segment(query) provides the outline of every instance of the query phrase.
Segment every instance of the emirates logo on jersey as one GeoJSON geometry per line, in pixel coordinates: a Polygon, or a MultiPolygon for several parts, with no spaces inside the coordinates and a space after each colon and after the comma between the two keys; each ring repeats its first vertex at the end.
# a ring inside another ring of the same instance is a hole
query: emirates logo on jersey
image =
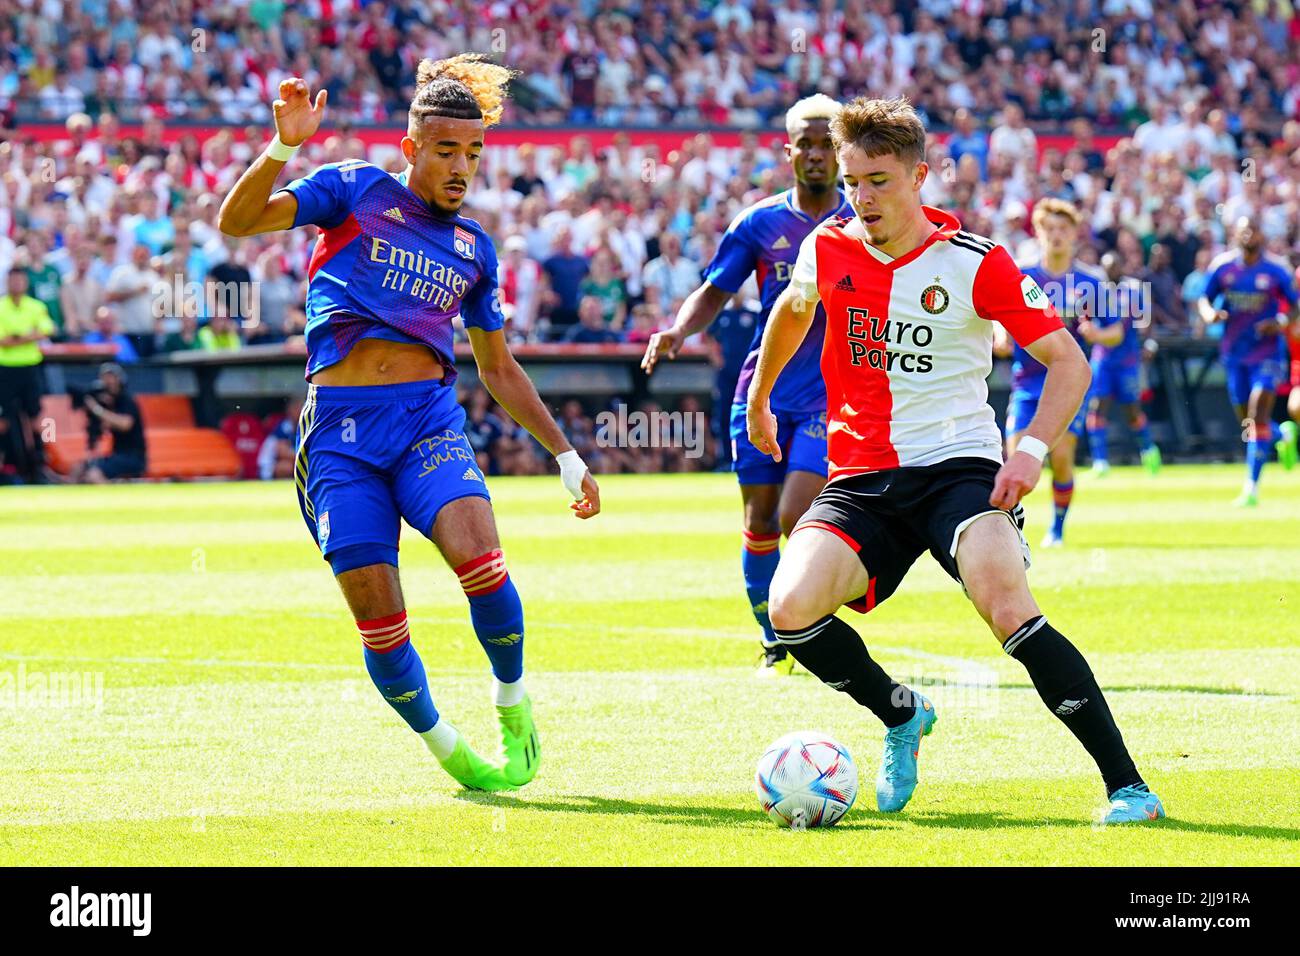
{"type": "Polygon", "coordinates": [[[922,307],[928,314],[936,315],[945,311],[949,305],[950,297],[946,289],[937,284],[933,284],[923,290],[920,297],[920,303],[922,307]]]}

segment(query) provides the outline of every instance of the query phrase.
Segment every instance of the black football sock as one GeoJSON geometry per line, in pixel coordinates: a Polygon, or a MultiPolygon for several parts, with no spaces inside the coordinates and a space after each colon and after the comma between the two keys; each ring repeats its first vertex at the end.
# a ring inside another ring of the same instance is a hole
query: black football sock
{"type": "Polygon", "coordinates": [[[1014,632],[1003,645],[1005,651],[1025,667],[1043,702],[1069,729],[1093,758],[1101,772],[1108,795],[1125,786],[1143,785],[1104,697],[1084,657],[1070,641],[1048,624],[1044,615],[1028,621],[1014,632]]]}
{"type": "Polygon", "coordinates": [[[775,634],[794,659],[826,684],[849,695],[855,701],[871,710],[888,727],[896,727],[912,719],[915,710],[912,692],[893,681],[870,656],[860,636],[851,626],[833,615],[828,615],[806,628],[789,631],[774,628],[775,634]]]}

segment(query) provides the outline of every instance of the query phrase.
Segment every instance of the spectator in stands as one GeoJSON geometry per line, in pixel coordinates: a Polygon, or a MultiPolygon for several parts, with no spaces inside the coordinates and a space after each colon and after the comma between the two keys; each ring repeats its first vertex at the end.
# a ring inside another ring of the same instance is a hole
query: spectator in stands
{"type": "Polygon", "coordinates": [[[258,475],[263,480],[292,478],[294,474],[296,454],[295,443],[296,429],[303,403],[298,397],[286,400],[285,411],[268,432],[258,453],[258,475]]]}
{"type": "Polygon", "coordinates": [[[1162,242],[1152,245],[1149,265],[1138,273],[1138,277],[1147,287],[1147,294],[1151,303],[1153,324],[1151,332],[1168,335],[1189,334],[1188,315],[1183,304],[1180,283],[1172,268],[1169,250],[1162,242]]]}
{"type": "Polygon", "coordinates": [[[682,255],[681,238],[675,233],[669,232],[660,237],[660,256],[646,263],[643,272],[642,279],[647,301],[662,314],[674,316],[686,297],[700,284],[700,265],[682,255]]]}
{"type": "Polygon", "coordinates": [[[134,241],[147,247],[151,256],[160,255],[164,249],[171,245],[175,237],[175,227],[167,212],[164,200],[155,194],[149,194],[144,198],[141,216],[134,226],[134,241]]]}
{"type": "Polygon", "coordinates": [[[71,255],[72,269],[62,282],[60,290],[60,302],[64,320],[64,334],[71,339],[77,339],[92,327],[97,310],[105,303],[104,285],[92,276],[93,255],[90,245],[83,243],[71,255]]]}
{"type": "MultiPolygon", "coordinates": [[[[1204,294],[1209,275],[1210,253],[1208,249],[1202,248],[1197,251],[1194,268],[1183,280],[1180,297],[1185,315],[1192,316],[1197,314],[1194,310],[1196,301],[1204,294]]],[[[1191,333],[1198,338],[1202,337],[1206,330],[1202,322],[1191,322],[1191,333]]],[[[1221,328],[1221,322],[1215,326],[1221,328]]]]}
{"type": "Polygon", "coordinates": [[[72,482],[101,484],[110,480],[141,477],[146,469],[146,448],[143,424],[138,405],[127,389],[127,379],[124,369],[115,363],[104,363],[99,370],[98,379],[92,383],[83,401],[87,416],[87,435],[89,448],[96,446],[105,429],[112,438],[112,450],[108,456],[88,459],[75,466],[70,476],[72,482]]]}
{"type": "Polygon", "coordinates": [[[555,232],[552,255],[541,263],[549,284],[543,300],[550,306],[549,319],[553,335],[563,335],[564,331],[578,321],[578,305],[581,293],[581,283],[589,268],[589,260],[573,251],[571,230],[566,226],[562,226],[555,232]]]}
{"type": "Polygon", "coordinates": [[[163,329],[159,334],[158,352],[168,353],[202,348],[197,319],[191,310],[187,309],[180,315],[162,319],[163,329]]]}
{"type": "Polygon", "coordinates": [[[652,336],[664,324],[657,317],[653,308],[645,303],[641,303],[632,307],[631,313],[630,324],[623,334],[623,341],[635,344],[647,344],[652,336]]]}
{"type": "Polygon", "coordinates": [[[7,273],[5,297],[0,298],[0,409],[9,423],[6,429],[18,472],[29,481],[40,481],[42,458],[42,444],[39,432],[40,401],[44,388],[42,369],[43,357],[39,343],[53,336],[55,328],[47,309],[41,302],[27,294],[28,282],[26,269],[15,265],[7,273]]]}
{"type": "Polygon", "coordinates": [[[491,476],[502,474],[497,454],[497,445],[505,430],[500,418],[491,411],[492,404],[489,394],[481,387],[460,396],[461,403],[466,409],[466,420],[464,428],[467,439],[475,453],[477,465],[483,473],[491,476]]]}
{"type": "Polygon", "coordinates": [[[123,364],[134,364],[141,360],[131,340],[120,331],[114,310],[107,306],[100,306],[96,311],[91,330],[85,334],[83,340],[86,344],[107,345],[113,348],[116,362],[123,364]]]}
{"type": "Polygon", "coordinates": [[[607,344],[619,342],[619,333],[608,327],[604,320],[603,305],[602,301],[594,295],[586,295],[581,300],[579,306],[579,322],[566,330],[563,341],[571,343],[588,344],[607,344]]]}
{"type": "Polygon", "coordinates": [[[954,116],[954,132],[946,144],[949,155],[955,165],[960,162],[963,156],[972,155],[978,164],[980,180],[987,179],[989,144],[988,136],[981,130],[976,128],[974,115],[968,110],[963,108],[957,110],[954,116]]]}
{"type": "Polygon", "coordinates": [[[122,330],[130,339],[139,357],[148,358],[153,352],[155,325],[153,305],[157,289],[163,280],[151,263],[149,246],[138,243],[132,248],[130,261],[114,269],[107,283],[105,302],[114,307],[122,330]]]}
{"type": "Polygon", "coordinates": [[[29,231],[26,238],[28,257],[26,266],[29,294],[45,306],[55,327],[54,337],[60,339],[67,337],[66,322],[62,307],[61,295],[62,277],[57,267],[49,261],[47,240],[40,231],[29,231]]]}
{"type": "Polygon", "coordinates": [[[249,323],[248,344],[272,344],[285,341],[289,336],[299,334],[306,323],[300,307],[302,296],[299,284],[285,275],[283,268],[283,249],[273,247],[259,257],[256,264],[256,276],[252,290],[253,316],[249,323]]]}
{"type": "Polygon", "coordinates": [[[992,131],[989,141],[989,152],[991,157],[998,156],[1010,162],[1013,167],[1023,171],[1037,166],[1037,138],[1033,131],[1025,124],[1023,110],[1017,105],[1011,104],[1002,109],[1002,123],[992,131]]]}
{"type": "Polygon", "coordinates": [[[197,335],[198,347],[205,351],[238,351],[243,345],[238,328],[224,303],[218,302],[214,313],[209,319],[208,323],[199,329],[197,335]]]}
{"type": "Polygon", "coordinates": [[[616,332],[622,332],[627,317],[628,297],[623,279],[616,274],[612,252],[606,249],[600,249],[591,258],[590,272],[580,285],[581,295],[595,297],[602,305],[602,318],[606,327],[616,332]]]}
{"type": "Polygon", "coordinates": [[[542,267],[526,254],[527,243],[523,236],[514,233],[505,239],[498,269],[498,282],[503,312],[507,322],[507,330],[512,342],[528,341],[534,333],[543,281],[542,267]]]}

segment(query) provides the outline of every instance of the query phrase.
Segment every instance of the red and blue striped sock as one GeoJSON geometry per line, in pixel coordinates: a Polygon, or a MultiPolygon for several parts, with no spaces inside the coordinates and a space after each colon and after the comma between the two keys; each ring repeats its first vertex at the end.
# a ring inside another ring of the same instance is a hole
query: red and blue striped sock
{"type": "Polygon", "coordinates": [[[421,659],[410,642],[407,615],[404,610],[391,615],[356,623],[364,645],[363,654],[368,672],[373,682],[390,706],[418,733],[427,732],[438,722],[439,716],[428,688],[426,675],[421,659]]]}
{"type": "Polygon", "coordinates": [[[503,552],[498,548],[454,568],[469,602],[471,619],[475,632],[489,659],[494,676],[502,684],[514,684],[523,677],[524,618],[522,605],[517,591],[507,572],[503,552]]]}
{"type": "Polygon", "coordinates": [[[779,547],[780,533],[758,534],[745,530],[742,554],[742,570],[747,594],[753,615],[763,631],[763,642],[767,647],[777,644],[778,640],[768,618],[768,600],[770,584],[780,558],[779,547]]]}
{"type": "Polygon", "coordinates": [[[1071,503],[1074,487],[1073,481],[1059,482],[1053,480],[1052,484],[1054,505],[1053,533],[1058,537],[1063,536],[1064,523],[1071,503]]]}

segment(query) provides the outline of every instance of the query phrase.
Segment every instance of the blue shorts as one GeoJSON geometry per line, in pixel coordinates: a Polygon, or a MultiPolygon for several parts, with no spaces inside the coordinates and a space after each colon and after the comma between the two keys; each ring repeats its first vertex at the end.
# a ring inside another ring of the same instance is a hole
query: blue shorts
{"type": "Polygon", "coordinates": [[[757,450],[749,440],[747,430],[746,405],[738,403],[731,406],[730,429],[733,462],[732,467],[742,485],[767,484],[782,484],[788,471],[807,471],[825,478],[828,472],[826,421],[826,412],[777,413],[777,438],[782,450],[782,461],[778,463],[769,456],[757,450]]]}
{"type": "MultiPolygon", "coordinates": [[[[1024,390],[1016,390],[1012,392],[1008,406],[1005,425],[1005,436],[1010,437],[1024,430],[1032,420],[1037,411],[1040,396],[1038,393],[1024,390]]],[[[1079,438],[1086,434],[1086,410],[1082,405],[1075,417],[1069,425],[1068,432],[1079,438]]]]}
{"type": "Polygon", "coordinates": [[[1140,404],[1141,393],[1140,370],[1138,366],[1105,361],[1092,362],[1092,381],[1089,398],[1108,398],[1121,405],[1140,404]]]}
{"type": "Polygon", "coordinates": [[[485,482],[463,429],[465,414],[456,399],[455,388],[435,380],[384,386],[310,386],[298,426],[295,477],[302,516],[325,557],[338,549],[359,545],[397,548],[401,518],[427,538],[440,509],[450,501],[469,496],[489,497],[485,482]]]}
{"type": "Polygon", "coordinates": [[[1248,404],[1250,395],[1254,389],[1258,388],[1262,391],[1273,392],[1286,380],[1285,363],[1280,359],[1269,359],[1261,361],[1242,361],[1224,360],[1230,402],[1235,406],[1244,406],[1248,404]]]}

